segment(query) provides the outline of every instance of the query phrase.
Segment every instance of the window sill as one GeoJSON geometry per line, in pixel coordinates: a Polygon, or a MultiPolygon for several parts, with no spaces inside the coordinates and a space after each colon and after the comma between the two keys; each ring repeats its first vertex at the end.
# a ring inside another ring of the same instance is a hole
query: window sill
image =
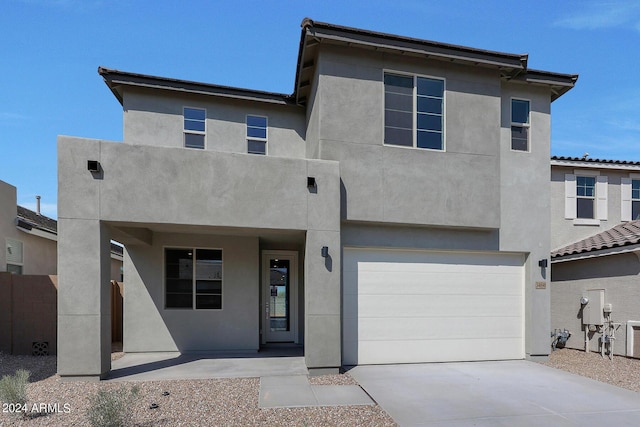
{"type": "Polygon", "coordinates": [[[573,220],[573,225],[582,226],[600,226],[602,222],[598,219],[577,218],[573,220]]]}

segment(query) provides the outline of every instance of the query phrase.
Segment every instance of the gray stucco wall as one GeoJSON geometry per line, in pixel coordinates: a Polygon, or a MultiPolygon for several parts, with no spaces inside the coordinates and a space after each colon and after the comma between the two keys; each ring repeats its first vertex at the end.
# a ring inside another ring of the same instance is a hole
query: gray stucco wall
{"type": "Polygon", "coordinates": [[[124,98],[124,142],[128,144],[170,147],[183,147],[183,107],[204,108],[207,112],[205,150],[241,153],[247,153],[246,130],[246,115],[268,116],[268,139],[267,148],[269,156],[300,158],[305,158],[305,110],[301,107],[277,105],[264,102],[250,102],[222,97],[189,95],[177,96],[173,93],[153,92],[149,90],[126,88],[124,98]]]}
{"type": "Polygon", "coordinates": [[[500,251],[524,252],[527,256],[525,267],[525,322],[526,354],[531,355],[546,355],[550,352],[549,343],[550,318],[549,313],[549,269],[541,269],[538,265],[539,260],[548,259],[550,250],[550,192],[548,178],[549,174],[550,140],[550,93],[548,89],[513,83],[502,83],[501,110],[500,169],[500,208],[501,212],[500,237],[500,251]],[[511,98],[526,99],[530,101],[530,152],[511,151],[511,98]],[[538,282],[546,284],[542,290],[535,286],[538,282]]]}
{"type": "Polygon", "coordinates": [[[356,51],[332,46],[321,49],[318,61],[320,76],[313,109],[318,111],[320,159],[340,160],[341,177],[344,188],[342,214],[344,220],[461,227],[500,228],[500,176],[496,172],[499,168],[500,114],[500,81],[497,71],[466,67],[434,61],[423,61],[386,54],[356,51]],[[444,152],[383,145],[384,133],[384,92],[383,79],[384,69],[445,78],[445,134],[446,148],[444,152]]]}
{"type": "Polygon", "coordinates": [[[194,234],[177,234],[155,233],[152,245],[128,245],[126,249],[125,268],[127,272],[126,277],[124,315],[124,339],[123,348],[125,352],[171,351],[191,352],[196,351],[258,350],[259,344],[258,316],[259,312],[259,254],[257,237],[218,236],[208,234],[205,228],[194,234]],[[223,259],[223,301],[222,310],[165,309],[164,280],[164,250],[165,247],[222,249],[223,259]]]}
{"type": "MultiPolygon", "coordinates": [[[[553,281],[551,285],[551,328],[568,329],[572,334],[567,343],[568,348],[584,349],[585,342],[580,299],[587,289],[605,289],[605,303],[612,303],[612,320],[623,324],[615,333],[616,339],[614,346],[614,354],[621,355],[626,355],[627,333],[626,322],[631,321],[640,321],[640,312],[637,305],[640,300],[640,262],[637,256],[631,253],[552,264],[552,271],[553,281]]],[[[590,351],[600,351],[598,338],[601,334],[593,332],[590,344],[590,351]]]]}
{"type": "Polygon", "coordinates": [[[538,261],[550,257],[550,191],[548,182],[550,147],[550,90],[546,88],[514,83],[501,83],[497,71],[434,61],[423,61],[389,54],[362,52],[331,46],[321,48],[318,63],[320,74],[311,117],[319,122],[319,158],[339,161],[342,184],[342,245],[387,246],[444,249],[509,251],[523,253],[526,258],[525,310],[526,354],[535,356],[549,354],[549,272],[538,268],[538,261]],[[385,70],[445,78],[445,151],[436,151],[384,146],[384,96],[383,75],[385,70]],[[511,151],[510,116],[512,97],[531,100],[530,152],[511,151]],[[536,282],[545,282],[543,289],[536,289],[536,282]]]}
{"type": "Polygon", "coordinates": [[[255,349],[258,344],[258,321],[259,239],[298,232],[306,234],[304,264],[304,334],[306,364],[310,368],[337,368],[340,364],[340,260],[336,257],[328,264],[320,255],[320,247],[325,246],[337,257],[340,246],[340,191],[338,163],[329,161],[297,159],[120,143],[65,137],[60,137],[58,149],[60,218],[64,223],[60,237],[68,242],[77,241],[81,232],[96,237],[83,242],[83,250],[65,244],[60,253],[60,306],[76,301],[83,314],[60,312],[67,330],[59,330],[61,353],[80,361],[76,368],[69,359],[59,367],[60,375],[103,375],[110,365],[103,360],[110,353],[102,343],[106,335],[101,319],[108,317],[102,294],[103,266],[98,260],[108,248],[102,243],[115,236],[128,247],[125,263],[125,298],[140,300],[136,311],[125,307],[125,347],[130,351],[154,351],[162,349],[199,350],[224,345],[226,349],[255,349]],[[209,328],[217,334],[203,338],[192,332],[193,322],[200,320],[217,320],[214,314],[192,313],[186,316],[176,311],[159,311],[158,280],[162,272],[161,246],[174,244],[195,246],[223,244],[232,256],[229,267],[234,269],[230,280],[246,293],[230,293],[236,304],[254,312],[242,318],[218,316],[217,321],[240,321],[234,337],[224,328],[209,328]],[[87,160],[99,160],[101,171],[93,174],[87,170],[87,160]],[[143,337],[159,325],[158,341],[143,337]],[[97,338],[84,342],[83,335],[69,333],[78,329],[97,338]],[[317,185],[314,189],[307,188],[307,177],[315,177],[317,185]],[[205,234],[221,234],[230,237],[213,240],[205,234]],[[70,291],[74,289],[80,290],[77,297],[70,291]],[[131,330],[136,321],[142,325],[131,330]]]}

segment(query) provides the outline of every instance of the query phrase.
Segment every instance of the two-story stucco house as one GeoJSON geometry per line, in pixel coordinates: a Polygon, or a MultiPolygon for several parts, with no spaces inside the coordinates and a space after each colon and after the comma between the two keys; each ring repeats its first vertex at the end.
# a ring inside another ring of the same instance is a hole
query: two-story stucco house
{"type": "Polygon", "coordinates": [[[124,352],[258,351],[262,347],[285,342],[304,347],[305,362],[312,373],[334,372],[344,365],[421,362],[517,359],[549,355],[549,320],[548,260],[550,251],[549,206],[550,103],[572,88],[578,76],[528,69],[526,55],[494,52],[303,20],[293,93],[288,95],[136,74],[103,68],[98,71],[124,109],[124,142],[59,137],[59,220],[60,224],[59,373],[64,376],[102,376],[110,370],[107,260],[110,237],[125,244],[124,352]]]}
{"type": "MultiPolygon", "coordinates": [[[[552,287],[551,295],[552,329],[568,329],[572,335],[566,343],[567,347],[603,351],[602,342],[613,342],[613,354],[640,358],[640,220],[640,162],[567,157],[551,157],[551,209],[552,287]],[[598,314],[590,318],[589,313],[598,314]]],[[[609,353],[608,343],[603,349],[609,353]]]]}

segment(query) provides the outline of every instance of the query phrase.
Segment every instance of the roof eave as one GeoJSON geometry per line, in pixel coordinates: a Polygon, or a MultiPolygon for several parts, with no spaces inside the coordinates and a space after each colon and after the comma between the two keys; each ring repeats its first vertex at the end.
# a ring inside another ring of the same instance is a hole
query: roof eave
{"type": "Polygon", "coordinates": [[[249,89],[210,84],[178,79],[167,78],[136,73],[132,73],[103,67],[99,67],[98,72],[103,78],[107,85],[122,105],[123,99],[120,87],[125,86],[145,88],[211,96],[216,96],[229,98],[263,102],[282,105],[293,105],[292,99],[291,95],[249,89]]]}
{"type": "Polygon", "coordinates": [[[613,247],[568,254],[551,256],[551,264],[581,260],[628,253],[636,253],[640,258],[640,243],[634,243],[636,244],[620,245],[613,246],[613,247]]]}

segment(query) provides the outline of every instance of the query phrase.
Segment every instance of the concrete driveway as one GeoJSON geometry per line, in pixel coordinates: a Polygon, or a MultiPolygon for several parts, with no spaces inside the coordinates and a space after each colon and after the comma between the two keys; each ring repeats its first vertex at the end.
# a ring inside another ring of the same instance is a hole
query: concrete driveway
{"type": "Polygon", "coordinates": [[[527,361],[502,361],[496,362],[443,363],[401,365],[356,366],[349,371],[371,397],[401,426],[436,426],[440,427],[467,426],[536,426],[560,427],[565,426],[640,426],[640,393],[634,392],[527,361]]]}

